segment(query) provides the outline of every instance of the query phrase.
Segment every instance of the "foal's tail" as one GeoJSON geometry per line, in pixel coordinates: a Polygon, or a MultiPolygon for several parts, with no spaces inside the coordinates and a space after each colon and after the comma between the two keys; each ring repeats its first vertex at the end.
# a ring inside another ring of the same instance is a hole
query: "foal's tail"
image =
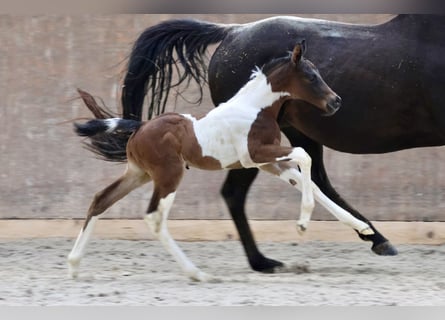
{"type": "Polygon", "coordinates": [[[90,137],[99,134],[112,134],[117,131],[123,133],[127,133],[131,134],[137,130],[141,126],[142,122],[140,121],[127,119],[117,118],[110,118],[106,119],[93,119],[83,124],[74,123],[76,133],[80,136],[85,136],[90,137]]]}
{"type": "Polygon", "coordinates": [[[79,136],[84,136],[89,137],[90,142],[84,142],[87,149],[94,153],[104,160],[116,162],[126,162],[127,159],[126,148],[130,136],[141,126],[142,122],[135,120],[116,118],[110,118],[106,119],[93,119],[83,124],[74,123],[75,131],[79,136]]]}
{"type": "Polygon", "coordinates": [[[186,88],[192,79],[197,83],[200,91],[200,99],[197,103],[201,102],[203,85],[206,81],[207,70],[205,52],[209,45],[222,41],[230,31],[234,29],[236,25],[225,25],[187,19],[180,19],[176,20],[168,20],[148,28],[142,32],[134,44],[128,63],[128,69],[125,76],[121,99],[123,108],[123,118],[141,120],[144,98],[149,92],[148,111],[148,120],[154,115],[164,113],[169,92],[171,88],[177,87],[185,81],[186,88]],[[173,73],[174,69],[178,74],[177,80],[173,83],[173,73]]]}
{"type": "Polygon", "coordinates": [[[94,115],[95,119],[90,120],[82,124],[74,123],[75,131],[79,136],[89,137],[84,143],[85,147],[97,155],[104,160],[116,162],[126,162],[127,158],[126,151],[126,146],[131,135],[142,125],[142,121],[128,119],[114,118],[111,113],[107,111],[96,103],[95,99],[87,92],[78,89],[79,94],[89,109],[94,115]]]}

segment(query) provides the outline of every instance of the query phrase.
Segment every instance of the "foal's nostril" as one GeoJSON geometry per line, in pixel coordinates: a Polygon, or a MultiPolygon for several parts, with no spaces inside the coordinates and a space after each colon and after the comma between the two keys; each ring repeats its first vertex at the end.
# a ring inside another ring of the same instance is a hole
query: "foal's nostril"
{"type": "Polygon", "coordinates": [[[324,115],[326,116],[330,116],[336,113],[341,106],[342,102],[342,99],[338,96],[336,95],[334,99],[330,100],[330,101],[327,105],[327,111],[324,115]]]}
{"type": "Polygon", "coordinates": [[[341,105],[342,103],[342,101],[341,97],[337,96],[335,100],[335,105],[338,109],[341,105]]]}

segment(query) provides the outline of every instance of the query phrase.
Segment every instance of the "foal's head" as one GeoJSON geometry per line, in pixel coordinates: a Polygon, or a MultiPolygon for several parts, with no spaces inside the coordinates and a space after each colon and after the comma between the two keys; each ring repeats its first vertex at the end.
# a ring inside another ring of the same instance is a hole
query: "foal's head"
{"type": "Polygon", "coordinates": [[[331,115],[335,113],[341,105],[341,99],[325,82],[320,75],[318,70],[312,62],[303,57],[306,47],[304,39],[302,42],[296,44],[291,54],[288,56],[271,61],[263,67],[263,71],[266,75],[272,87],[272,91],[277,92],[281,91],[289,93],[289,99],[295,99],[302,100],[311,104],[322,110],[327,115],[331,115]]]}

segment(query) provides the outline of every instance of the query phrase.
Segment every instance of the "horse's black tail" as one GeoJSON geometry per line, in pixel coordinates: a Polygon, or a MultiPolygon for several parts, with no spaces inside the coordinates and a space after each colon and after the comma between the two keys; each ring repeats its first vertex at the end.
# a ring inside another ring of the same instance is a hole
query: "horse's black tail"
{"type": "Polygon", "coordinates": [[[141,34],[135,43],[129,58],[127,71],[122,92],[123,118],[141,120],[144,98],[149,92],[148,111],[148,120],[155,114],[160,114],[164,112],[170,89],[178,86],[186,80],[185,87],[189,85],[191,80],[195,80],[199,87],[200,93],[199,103],[202,98],[202,82],[206,82],[207,69],[205,57],[206,48],[211,44],[222,41],[234,27],[233,25],[224,25],[187,19],[165,21],[146,29],[141,34]],[[178,80],[173,83],[173,70],[178,72],[178,80]]]}
{"type": "Polygon", "coordinates": [[[126,151],[126,146],[131,135],[142,125],[142,121],[117,118],[113,118],[111,113],[98,105],[93,97],[88,93],[78,89],[78,91],[86,105],[94,115],[95,119],[90,120],[83,124],[74,123],[75,132],[80,136],[88,137],[88,141],[84,141],[84,146],[104,160],[118,162],[126,162],[127,158],[126,151]]]}

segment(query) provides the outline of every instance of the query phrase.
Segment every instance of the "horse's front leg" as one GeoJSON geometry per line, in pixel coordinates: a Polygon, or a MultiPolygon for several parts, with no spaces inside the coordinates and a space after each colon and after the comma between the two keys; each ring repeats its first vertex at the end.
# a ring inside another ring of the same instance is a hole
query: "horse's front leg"
{"type": "Polygon", "coordinates": [[[251,168],[247,169],[234,169],[230,170],[222,188],[221,193],[228,208],[231,216],[233,220],[250,266],[255,271],[266,273],[273,273],[285,266],[282,262],[266,257],[259,249],[256,244],[255,239],[248,221],[245,210],[245,203],[248,191],[250,186],[256,177],[258,172],[258,168],[251,168]]]}

